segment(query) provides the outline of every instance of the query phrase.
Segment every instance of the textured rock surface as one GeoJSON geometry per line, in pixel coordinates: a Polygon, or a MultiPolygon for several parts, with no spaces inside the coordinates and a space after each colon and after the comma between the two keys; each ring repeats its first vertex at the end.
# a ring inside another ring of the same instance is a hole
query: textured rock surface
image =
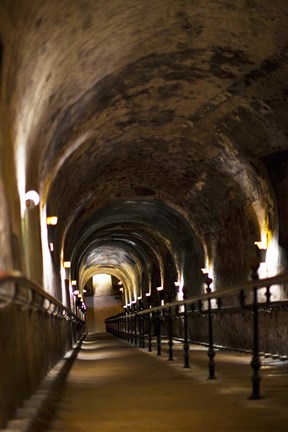
{"type": "MultiPolygon", "coordinates": [[[[145,0],[57,0],[13,0],[0,0],[0,199],[0,237],[1,241],[0,268],[17,267],[34,280],[43,283],[45,289],[65,302],[64,279],[76,279],[81,290],[94,273],[106,272],[123,281],[125,303],[142,299],[144,306],[149,305],[145,293],[151,293],[151,304],[158,304],[160,299],[157,287],[163,286],[165,301],[176,297],[175,282],[186,287],[188,296],[203,290],[200,267],[207,265],[216,290],[248,279],[250,260],[255,254],[254,241],[264,239],[268,246],[267,263],[261,275],[271,275],[287,268],[288,228],[287,199],[287,147],[288,124],[287,111],[288,12],[286,0],[159,0],[152,2],[145,0]],[[25,192],[32,188],[40,193],[40,209],[25,209],[25,192]],[[46,215],[59,216],[56,227],[46,227],[46,215]],[[70,275],[63,276],[62,259],[72,262],[70,275]]],[[[275,315],[273,331],[277,337],[278,320],[275,315]]],[[[245,330],[238,329],[239,341],[245,337],[245,330]]],[[[18,329],[11,323],[11,333],[17,336],[18,329]]],[[[34,332],[32,320],[26,330],[34,332]]],[[[225,330],[231,325],[227,322],[222,325],[225,330]]]]}
{"type": "MultiPolygon", "coordinates": [[[[120,204],[132,199],[137,201],[140,223],[146,227],[143,203],[156,200],[168,204],[186,218],[201,246],[213,263],[216,286],[247,278],[249,255],[253,254],[253,241],[258,239],[264,224],[271,235],[277,231],[276,201],[262,158],[286,148],[287,124],[286,96],[287,48],[288,37],[285,30],[288,18],[285,1],[270,2],[266,1],[183,1],[161,0],[148,5],[146,1],[126,2],[119,0],[112,3],[102,2],[33,2],[25,0],[13,3],[1,2],[1,37],[3,49],[2,72],[2,98],[6,123],[4,133],[14,147],[26,168],[26,187],[41,188],[43,204],[47,198],[48,213],[59,216],[55,248],[56,258],[63,246],[70,258],[81,236],[86,233],[93,237],[98,221],[98,211],[115,202],[120,204]],[[230,254],[230,243],[237,244],[234,255],[230,254]]],[[[194,269],[202,259],[199,250],[193,250],[196,261],[188,257],[194,269]]],[[[7,151],[5,157],[10,164],[11,158],[7,151]]],[[[182,259],[174,252],[176,262],[182,259]]],[[[160,207],[155,210],[155,217],[159,215],[160,207]]],[[[279,259],[278,270],[284,264],[279,259]]],[[[19,164],[16,177],[20,177],[19,164]]]]}

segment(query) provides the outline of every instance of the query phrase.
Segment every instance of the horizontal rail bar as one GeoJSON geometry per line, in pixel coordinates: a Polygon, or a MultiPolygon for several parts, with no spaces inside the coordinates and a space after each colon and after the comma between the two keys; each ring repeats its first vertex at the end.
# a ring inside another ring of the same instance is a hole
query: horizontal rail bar
{"type": "MultiPolygon", "coordinates": [[[[200,301],[216,300],[217,299],[226,296],[232,296],[240,293],[240,291],[250,291],[252,292],[254,288],[260,289],[269,287],[280,284],[288,283],[288,273],[286,272],[279,275],[273,277],[262,279],[250,281],[237,286],[233,288],[227,288],[210,292],[212,293],[202,294],[188,298],[184,300],[179,300],[164,304],[166,305],[157,306],[147,309],[138,311],[137,315],[147,314],[148,313],[165,310],[170,307],[174,307],[192,304],[197,303],[200,301]]],[[[107,321],[118,318],[123,319],[135,316],[135,312],[121,317],[120,315],[112,317],[107,319],[107,321]]],[[[261,305],[260,301],[258,305],[261,305]]]]}
{"type": "Polygon", "coordinates": [[[2,296],[2,299],[10,301],[12,303],[18,303],[23,306],[27,306],[33,308],[44,311],[53,315],[60,316],[66,319],[75,319],[79,321],[84,321],[65,306],[58,300],[43,290],[42,287],[29,279],[20,272],[16,270],[6,271],[0,270],[0,286],[8,282],[19,284],[26,287],[33,293],[31,297],[29,294],[29,300],[23,299],[17,299],[17,290],[16,288],[11,296],[7,295],[7,293],[1,293],[0,302],[2,296]],[[38,301],[35,301],[34,295],[42,296],[42,300],[40,306],[38,301]],[[49,302],[46,308],[44,305],[44,301],[46,300],[49,302]],[[52,312],[50,311],[52,306],[52,312]]]}

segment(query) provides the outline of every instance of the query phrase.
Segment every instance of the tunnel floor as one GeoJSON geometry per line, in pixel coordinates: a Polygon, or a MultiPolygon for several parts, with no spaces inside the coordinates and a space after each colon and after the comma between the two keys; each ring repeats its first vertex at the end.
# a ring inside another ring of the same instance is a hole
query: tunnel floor
{"type": "Polygon", "coordinates": [[[156,350],[150,353],[108,334],[96,334],[87,336],[64,385],[61,398],[58,402],[56,415],[50,430],[56,432],[64,431],[77,432],[83,431],[120,432],[187,431],[200,432],[212,430],[222,432],[274,431],[287,432],[288,408],[288,363],[279,361],[266,360],[261,371],[261,390],[264,397],[259,400],[248,400],[251,393],[251,356],[218,351],[216,357],[217,380],[207,380],[207,356],[205,347],[192,346],[190,352],[191,369],[184,369],[182,361],[182,345],[175,343],[175,359],[168,362],[167,345],[163,344],[163,353],[161,357],[156,355],[156,350]]]}

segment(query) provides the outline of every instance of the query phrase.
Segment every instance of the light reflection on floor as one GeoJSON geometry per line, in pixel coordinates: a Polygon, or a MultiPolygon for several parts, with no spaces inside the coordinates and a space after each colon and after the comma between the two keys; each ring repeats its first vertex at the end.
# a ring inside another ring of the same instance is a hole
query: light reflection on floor
{"type": "Polygon", "coordinates": [[[115,355],[118,358],[122,357],[129,356],[128,350],[123,350],[115,352],[112,351],[114,350],[104,350],[106,351],[101,350],[100,353],[97,349],[92,352],[86,351],[86,352],[81,350],[77,358],[79,360],[92,361],[110,359],[115,359],[115,355]]]}
{"type": "MultiPolygon", "coordinates": [[[[207,347],[190,347],[190,369],[183,369],[183,348],[181,342],[174,345],[174,361],[168,361],[168,346],[165,340],[162,346],[162,356],[157,356],[155,343],[152,352],[148,352],[147,346],[143,349],[106,335],[106,338],[95,338],[94,342],[85,341],[68,377],[63,401],[53,429],[54,432],[78,432],[82,431],[93,432],[114,432],[118,431],[149,432],[203,431],[212,430],[219,432],[246,432],[250,431],[287,432],[287,409],[284,397],[284,381],[281,376],[264,379],[264,369],[263,373],[263,399],[255,401],[248,400],[251,394],[251,355],[218,351],[215,358],[217,380],[208,380],[208,366],[207,347]]],[[[283,372],[269,366],[265,375],[283,372]]]]}

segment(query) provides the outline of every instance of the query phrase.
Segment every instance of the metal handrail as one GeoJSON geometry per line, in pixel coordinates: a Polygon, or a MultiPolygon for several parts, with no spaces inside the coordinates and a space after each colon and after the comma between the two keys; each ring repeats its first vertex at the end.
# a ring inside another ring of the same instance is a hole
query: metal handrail
{"type": "MultiPolygon", "coordinates": [[[[137,345],[139,343],[140,348],[145,348],[145,340],[148,336],[148,350],[152,351],[152,333],[151,329],[152,324],[156,335],[157,355],[161,355],[162,326],[166,323],[166,330],[168,334],[168,350],[169,360],[173,360],[173,337],[172,312],[174,308],[174,316],[178,316],[181,305],[183,309],[182,317],[183,321],[183,340],[184,368],[190,368],[189,347],[190,342],[189,335],[188,315],[190,320],[194,320],[194,313],[207,315],[208,336],[207,351],[208,359],[209,379],[215,379],[215,359],[216,353],[214,341],[214,316],[216,312],[224,313],[230,309],[235,310],[235,306],[226,308],[222,303],[224,296],[230,300],[236,297],[242,309],[249,310],[252,314],[252,325],[253,333],[251,350],[252,358],[250,363],[253,373],[251,378],[252,384],[252,390],[251,399],[260,399],[260,376],[259,371],[261,367],[259,333],[259,311],[264,308],[270,308],[274,307],[271,297],[270,286],[288,284],[288,273],[284,273],[277,276],[258,280],[258,267],[252,266],[251,282],[244,283],[236,287],[216,291],[212,291],[211,286],[212,280],[205,274],[206,294],[197,295],[186,299],[170,302],[160,306],[151,307],[150,300],[148,309],[143,309],[143,303],[133,304],[133,308],[105,320],[107,330],[113,334],[137,345]],[[265,301],[259,301],[258,296],[258,290],[265,287],[265,301]],[[148,328],[148,335],[145,331],[145,321],[148,328]],[[214,299],[217,305],[211,305],[214,299]],[[187,305],[191,305],[189,311],[187,305]],[[246,298],[248,293],[250,297],[246,298]]],[[[274,301],[278,306],[287,308],[287,299],[274,301]]]]}
{"type": "Polygon", "coordinates": [[[45,312],[59,318],[68,320],[69,321],[84,321],[72,311],[71,311],[58,300],[43,290],[42,287],[29,279],[20,272],[16,270],[6,271],[0,270],[0,286],[6,283],[15,283],[11,292],[1,290],[0,295],[0,309],[4,308],[11,304],[15,304],[21,307],[45,312]],[[21,292],[20,286],[26,288],[25,294],[24,298],[20,296],[21,292]]]}
{"type": "MultiPolygon", "coordinates": [[[[245,292],[250,291],[252,292],[255,288],[258,289],[265,288],[280,284],[288,283],[288,271],[279,275],[273,277],[262,279],[255,280],[244,283],[233,288],[227,288],[205,294],[202,294],[187,298],[187,299],[170,302],[163,304],[165,305],[151,307],[147,309],[137,311],[136,315],[141,315],[153,312],[160,311],[167,309],[167,308],[180,306],[187,305],[195,303],[204,302],[210,300],[216,300],[222,297],[227,296],[232,296],[237,294],[241,291],[245,292]]],[[[110,317],[107,320],[107,322],[116,318],[124,319],[128,317],[132,317],[135,316],[135,313],[127,313],[121,316],[121,314],[110,317]]]]}

